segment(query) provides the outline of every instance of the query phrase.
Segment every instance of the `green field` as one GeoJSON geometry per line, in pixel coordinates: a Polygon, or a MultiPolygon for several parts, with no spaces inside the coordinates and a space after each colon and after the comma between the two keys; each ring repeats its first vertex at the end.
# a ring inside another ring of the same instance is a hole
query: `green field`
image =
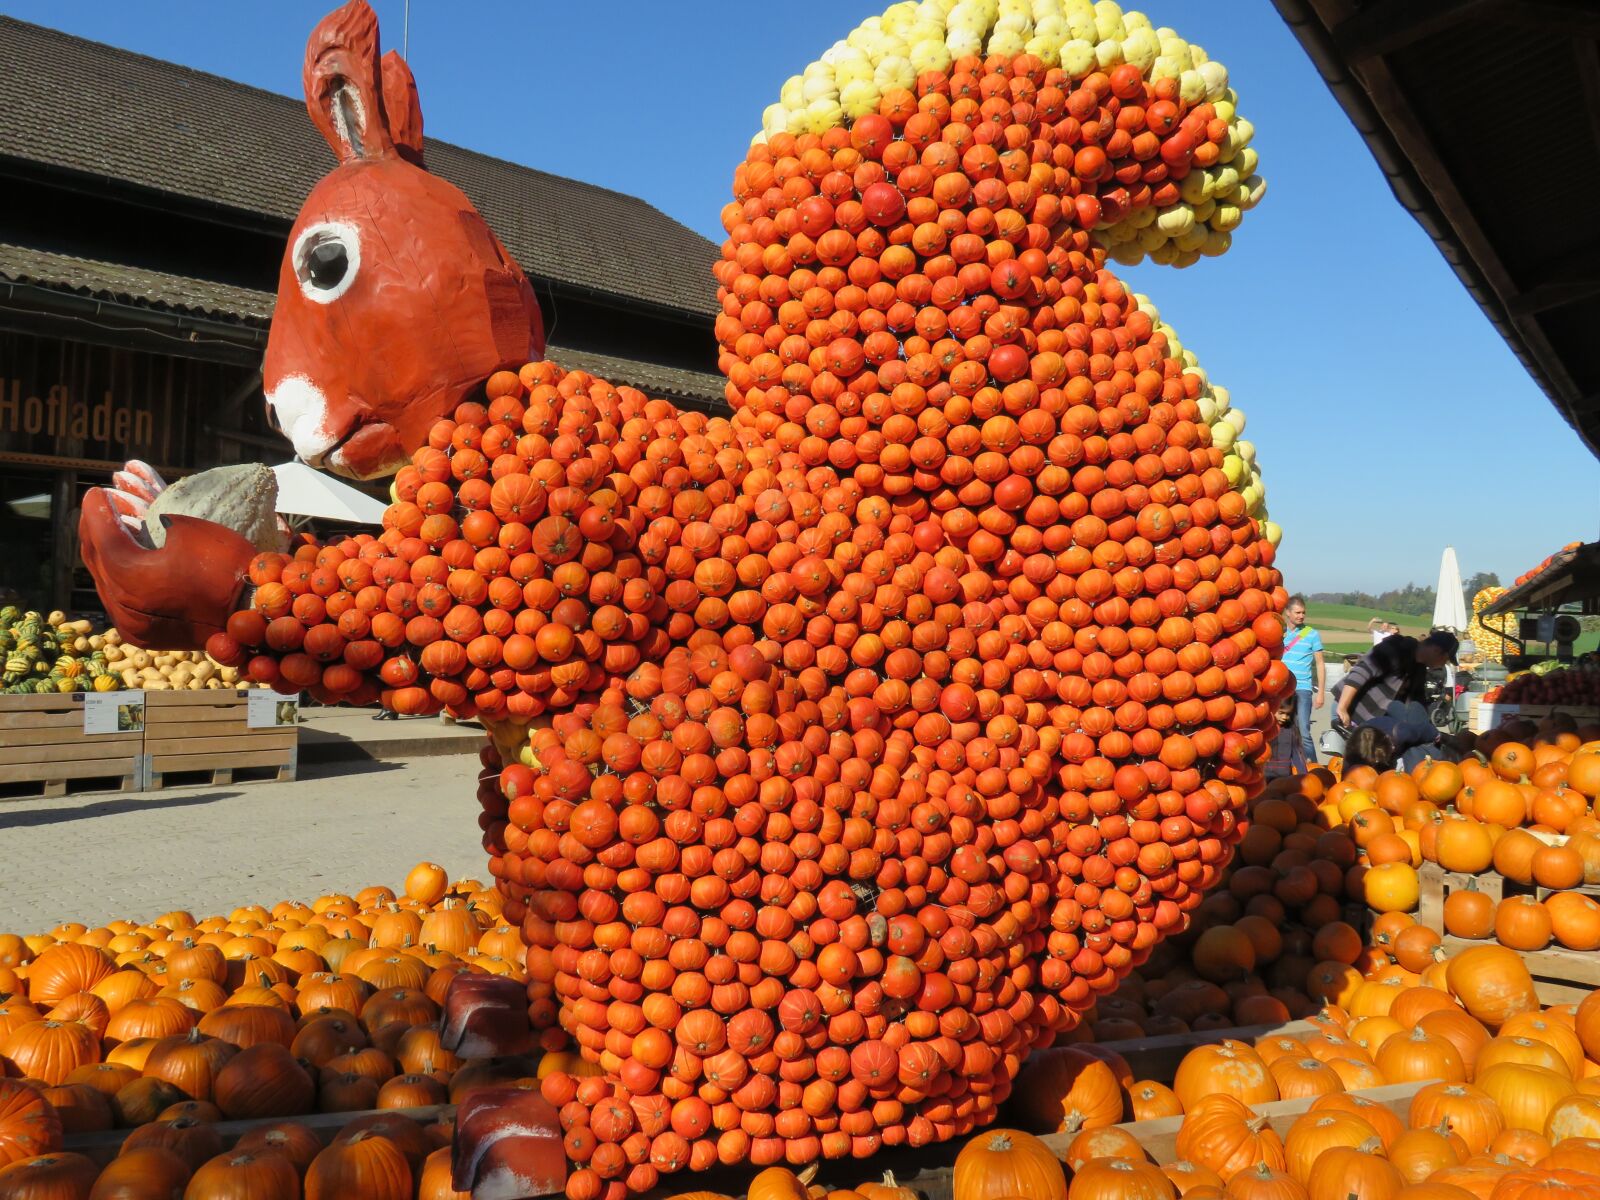
{"type": "Polygon", "coordinates": [[[1347,655],[1363,655],[1371,649],[1371,642],[1334,642],[1324,639],[1324,654],[1329,660],[1340,659],[1347,655]]]}
{"type": "Polygon", "coordinates": [[[1365,630],[1369,621],[1375,618],[1396,623],[1405,634],[1426,633],[1429,627],[1429,618],[1380,610],[1367,609],[1352,605],[1309,602],[1307,606],[1308,621],[1320,630],[1334,629],[1365,630]]]}

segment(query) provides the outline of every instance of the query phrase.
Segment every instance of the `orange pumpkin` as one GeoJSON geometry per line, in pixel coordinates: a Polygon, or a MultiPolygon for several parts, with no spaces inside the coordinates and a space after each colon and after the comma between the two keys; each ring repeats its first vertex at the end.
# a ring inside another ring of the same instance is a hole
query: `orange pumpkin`
{"type": "Polygon", "coordinates": [[[1048,1200],[1065,1200],[1067,1193],[1066,1179],[1060,1163],[1046,1146],[1032,1135],[1015,1130],[991,1129],[977,1134],[965,1144],[957,1156],[954,1166],[953,1190],[958,1195],[1028,1196],[1048,1200]]]}
{"type": "Polygon", "coordinates": [[[195,1171],[184,1196],[197,1198],[247,1196],[256,1197],[293,1197],[299,1193],[299,1178],[294,1165],[287,1159],[275,1153],[242,1151],[236,1147],[205,1162],[195,1171]]]}
{"type": "Polygon", "coordinates": [[[1019,1076],[1016,1091],[1018,1110],[1032,1127],[1070,1133],[1114,1125],[1124,1117],[1123,1094],[1115,1073],[1104,1060],[1070,1046],[1031,1055],[1019,1076]]]}
{"type": "Polygon", "coordinates": [[[91,1200],[149,1200],[154,1197],[178,1199],[183,1196],[185,1187],[193,1173],[190,1165],[171,1150],[158,1146],[145,1146],[123,1151],[100,1171],[89,1194],[91,1200]]]}
{"type": "Polygon", "coordinates": [[[316,1091],[315,1084],[288,1049],[276,1042],[259,1043],[234,1055],[215,1076],[215,1101],[224,1114],[232,1119],[288,1116],[308,1111],[316,1091]]]}
{"type": "Polygon", "coordinates": [[[1420,1089],[1413,1098],[1409,1112],[1409,1124],[1415,1128],[1444,1129],[1462,1139],[1470,1154],[1483,1153],[1504,1128],[1504,1118],[1492,1097],[1473,1085],[1462,1083],[1436,1083],[1420,1089]]]}
{"type": "Polygon", "coordinates": [[[1577,1092],[1576,1085],[1566,1075],[1538,1066],[1506,1062],[1477,1071],[1474,1084],[1498,1106],[1508,1127],[1543,1132],[1551,1112],[1559,1101],[1577,1092]]]}
{"type": "Polygon", "coordinates": [[[1233,1095],[1213,1093],[1200,1098],[1192,1105],[1186,1105],[1185,1118],[1176,1138],[1175,1149],[1180,1157],[1215,1172],[1226,1181],[1239,1172],[1257,1163],[1264,1163],[1275,1169],[1286,1169],[1283,1142],[1264,1118],[1259,1118],[1233,1095]]]}
{"type": "Polygon", "coordinates": [[[1376,1142],[1365,1148],[1335,1146],[1318,1158],[1319,1169],[1311,1174],[1307,1187],[1308,1200],[1394,1200],[1407,1183],[1396,1167],[1374,1151],[1376,1142]]]}
{"type": "Polygon", "coordinates": [[[1600,905],[1590,896],[1577,892],[1561,892],[1549,896],[1544,902],[1553,937],[1563,946],[1571,950],[1588,952],[1600,949],[1600,905]]]}
{"type": "Polygon", "coordinates": [[[1403,1134],[1389,1150],[1387,1157],[1408,1185],[1423,1183],[1437,1172],[1459,1165],[1471,1154],[1462,1138],[1445,1130],[1425,1129],[1412,1129],[1403,1134]]]}
{"type": "Polygon", "coordinates": [[[0,1196],[27,1200],[87,1200],[100,1169],[91,1159],[77,1153],[58,1151],[0,1166],[0,1196]]]}
{"type": "Polygon", "coordinates": [[[54,1005],[77,993],[91,991],[96,984],[116,970],[116,964],[107,953],[91,946],[70,942],[62,942],[48,947],[29,964],[28,983],[28,1000],[35,1005],[54,1005]]]}
{"type": "Polygon", "coordinates": [[[1187,1054],[1179,1065],[1172,1087],[1186,1113],[1193,1112],[1196,1103],[1205,1096],[1226,1095],[1234,1097],[1248,1105],[1278,1099],[1278,1088],[1270,1072],[1254,1049],[1242,1043],[1227,1041],[1215,1045],[1198,1047],[1187,1054]]]}
{"type": "Polygon", "coordinates": [[[1539,1003],[1529,971],[1515,951],[1496,946],[1482,946],[1467,949],[1449,960],[1446,977],[1450,989],[1468,1012],[1493,1030],[1515,1015],[1539,1010],[1539,1003]]]}
{"type": "Polygon", "coordinates": [[[436,863],[422,862],[413,867],[407,875],[404,886],[405,894],[412,899],[428,906],[437,904],[446,895],[449,885],[448,876],[444,869],[436,863]]]}
{"type": "Polygon", "coordinates": [[[71,1021],[37,1020],[14,1029],[0,1044],[0,1059],[10,1064],[18,1074],[52,1085],[62,1083],[74,1070],[99,1060],[100,1041],[87,1026],[71,1021]]]}
{"type": "Polygon", "coordinates": [[[0,1167],[50,1152],[60,1148],[63,1133],[61,1122],[55,1111],[38,1090],[17,1080],[0,1078],[0,1167]]]}

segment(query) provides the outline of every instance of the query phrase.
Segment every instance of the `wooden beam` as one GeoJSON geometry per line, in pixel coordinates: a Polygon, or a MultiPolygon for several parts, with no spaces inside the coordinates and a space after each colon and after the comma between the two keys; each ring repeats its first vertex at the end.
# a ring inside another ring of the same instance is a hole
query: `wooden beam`
{"type": "Polygon", "coordinates": [[[1462,249],[1468,254],[1500,301],[1517,292],[1516,284],[1492,244],[1472,206],[1465,199],[1458,184],[1440,158],[1434,131],[1428,130],[1417,115],[1404,91],[1382,59],[1365,63],[1357,72],[1375,107],[1420,182],[1454,232],[1462,249]]]}
{"type": "Polygon", "coordinates": [[[1578,37],[1600,36],[1600,13],[1590,0],[1514,0],[1503,7],[1503,17],[1526,26],[1533,26],[1578,37]]]}
{"type": "MultiPolygon", "coordinates": [[[[1567,366],[1533,316],[1514,317],[1507,308],[1508,299],[1521,291],[1458,184],[1440,158],[1433,133],[1425,127],[1383,59],[1373,59],[1358,69],[1359,79],[1393,137],[1395,145],[1408,160],[1418,182],[1428,192],[1453,233],[1455,241],[1475,265],[1522,344],[1528,359],[1542,368],[1549,393],[1570,422],[1575,422],[1573,405],[1581,391],[1567,366]]],[[[1584,436],[1591,449],[1600,455],[1600,440],[1584,436]]]]}
{"type": "MultiPolygon", "coordinates": [[[[1600,240],[1592,240],[1586,244],[1569,246],[1559,261],[1538,269],[1517,273],[1517,292],[1505,297],[1506,308],[1512,319],[1526,317],[1589,299],[1600,294],[1600,240]]],[[[1596,157],[1600,159],[1600,127],[1596,127],[1596,157]]],[[[1596,91],[1600,93],[1600,73],[1596,74],[1596,91]]],[[[1600,109],[1596,110],[1596,122],[1600,125],[1600,109]]],[[[1600,59],[1596,71],[1600,72],[1600,59]]],[[[1595,97],[1600,104],[1600,94],[1595,97]]]]}
{"type": "Polygon", "coordinates": [[[1600,37],[1576,38],[1573,43],[1573,50],[1580,83],[1584,98],[1584,105],[1596,154],[1600,154],[1600,37]]]}
{"type": "MultiPolygon", "coordinates": [[[[286,1121],[305,1126],[327,1143],[349,1124],[359,1119],[377,1116],[406,1117],[422,1125],[454,1118],[455,1105],[446,1104],[424,1107],[302,1114],[290,1117],[255,1118],[212,1122],[211,1127],[220,1137],[226,1149],[247,1135],[265,1127],[286,1121]]],[[[103,1164],[116,1156],[132,1128],[117,1129],[67,1135],[63,1140],[62,1149],[85,1155],[103,1164]]]]}
{"type": "Polygon", "coordinates": [[[1585,279],[1542,284],[1509,298],[1506,303],[1508,311],[1513,318],[1525,317],[1593,298],[1600,294],[1600,276],[1585,279]]]}
{"type": "Polygon", "coordinates": [[[1504,0],[1412,0],[1408,3],[1395,3],[1391,1],[1386,3],[1373,4],[1340,23],[1331,30],[1334,46],[1347,63],[1355,65],[1393,52],[1469,18],[1487,14],[1501,6],[1504,0]]]}

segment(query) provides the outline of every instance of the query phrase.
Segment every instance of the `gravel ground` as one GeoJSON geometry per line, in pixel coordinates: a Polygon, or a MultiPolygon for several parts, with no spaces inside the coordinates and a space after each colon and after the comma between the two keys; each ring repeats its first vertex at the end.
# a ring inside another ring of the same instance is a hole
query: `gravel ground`
{"type": "Polygon", "coordinates": [[[203,916],[253,902],[269,905],[284,898],[309,902],[322,894],[382,883],[398,889],[411,866],[423,859],[439,862],[450,874],[488,880],[487,859],[481,847],[474,779],[478,768],[475,753],[388,761],[305,766],[298,781],[175,788],[154,792],[0,802],[0,931],[40,932],[69,919],[94,925],[118,918],[145,920],[178,907],[203,916]]]}

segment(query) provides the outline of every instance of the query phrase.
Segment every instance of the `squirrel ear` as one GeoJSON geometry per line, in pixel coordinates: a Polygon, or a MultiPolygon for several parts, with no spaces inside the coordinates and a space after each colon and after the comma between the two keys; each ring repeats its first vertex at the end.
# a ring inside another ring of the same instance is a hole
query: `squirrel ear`
{"type": "Polygon", "coordinates": [[[384,97],[380,77],[378,25],[376,16],[366,0],[353,0],[324,18],[313,31],[308,42],[303,76],[308,112],[342,163],[385,157],[394,153],[384,114],[384,97]]]}
{"type": "Polygon", "coordinates": [[[381,62],[381,76],[384,110],[389,134],[400,156],[418,166],[423,166],[423,121],[418,91],[414,77],[408,65],[398,52],[391,50],[383,55],[381,62]]]}

